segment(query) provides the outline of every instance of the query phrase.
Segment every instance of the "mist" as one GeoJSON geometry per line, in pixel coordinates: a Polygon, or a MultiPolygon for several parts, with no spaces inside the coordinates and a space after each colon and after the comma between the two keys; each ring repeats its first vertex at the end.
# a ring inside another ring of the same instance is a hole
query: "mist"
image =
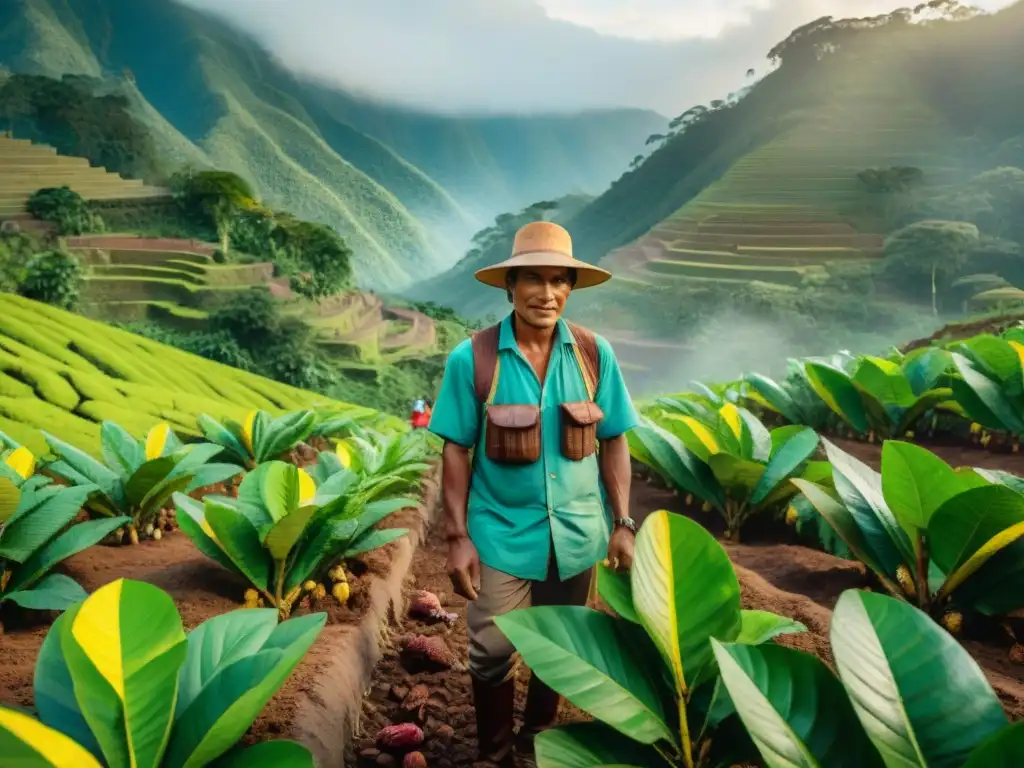
{"type": "MultiPolygon", "coordinates": [[[[823,15],[865,16],[889,11],[900,5],[893,0],[485,0],[346,0],[179,0],[187,4],[217,14],[255,36],[289,68],[365,96],[436,113],[455,114],[566,112],[621,107],[651,109],[671,117],[692,105],[720,97],[741,86],[747,69],[766,70],[766,52],[795,28],[823,15]]],[[[1008,5],[1011,0],[982,0],[977,4],[989,11],[1008,5]]]]}
{"type": "MultiPolygon", "coordinates": [[[[787,359],[815,356],[830,356],[843,349],[855,354],[884,355],[891,347],[929,336],[947,321],[937,321],[928,308],[907,307],[899,322],[889,327],[870,332],[833,327],[819,330],[810,325],[803,328],[766,320],[739,311],[723,310],[700,323],[684,337],[691,349],[664,355],[646,371],[624,370],[623,375],[632,396],[641,399],[693,390],[692,381],[712,385],[734,380],[753,372],[773,378],[785,378],[787,359]]],[[[619,358],[629,356],[628,344],[612,342],[619,358]]]]}

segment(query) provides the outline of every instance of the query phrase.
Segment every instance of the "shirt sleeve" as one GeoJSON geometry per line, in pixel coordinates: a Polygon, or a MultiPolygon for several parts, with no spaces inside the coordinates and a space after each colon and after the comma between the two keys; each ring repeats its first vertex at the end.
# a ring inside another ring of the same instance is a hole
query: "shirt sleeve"
{"type": "Polygon", "coordinates": [[[595,401],[605,416],[597,426],[597,439],[602,440],[611,439],[624,434],[638,425],[639,420],[624,382],[620,368],[610,343],[601,336],[597,336],[600,375],[595,401]]]}
{"type": "Polygon", "coordinates": [[[480,409],[475,395],[473,358],[471,341],[466,339],[454,348],[447,359],[439,393],[433,407],[428,429],[441,438],[467,448],[476,446],[479,431],[480,409]]]}

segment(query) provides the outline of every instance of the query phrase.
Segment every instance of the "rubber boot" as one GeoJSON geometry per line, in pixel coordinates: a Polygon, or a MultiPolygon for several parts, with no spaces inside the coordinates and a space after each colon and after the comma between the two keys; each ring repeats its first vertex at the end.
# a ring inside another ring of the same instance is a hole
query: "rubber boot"
{"type": "Polygon", "coordinates": [[[490,685],[471,677],[476,720],[480,762],[502,768],[513,768],[515,764],[514,757],[514,701],[515,679],[511,678],[497,685],[490,685]]]}
{"type": "Polygon", "coordinates": [[[534,740],[539,733],[552,727],[556,721],[561,700],[560,696],[552,689],[540,680],[535,674],[531,674],[524,712],[524,721],[517,738],[516,746],[518,751],[525,755],[534,753],[534,740]]]}

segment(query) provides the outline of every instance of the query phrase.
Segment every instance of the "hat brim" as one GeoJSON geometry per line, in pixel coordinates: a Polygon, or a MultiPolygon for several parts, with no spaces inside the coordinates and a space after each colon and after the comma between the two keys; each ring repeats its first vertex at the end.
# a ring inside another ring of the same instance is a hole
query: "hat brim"
{"type": "Polygon", "coordinates": [[[498,264],[478,270],[474,273],[477,280],[487,285],[498,288],[506,288],[506,274],[512,268],[535,267],[550,267],[575,269],[577,273],[577,281],[574,290],[591,287],[604,283],[612,277],[611,273],[603,269],[558,252],[534,252],[518,255],[498,264]]]}

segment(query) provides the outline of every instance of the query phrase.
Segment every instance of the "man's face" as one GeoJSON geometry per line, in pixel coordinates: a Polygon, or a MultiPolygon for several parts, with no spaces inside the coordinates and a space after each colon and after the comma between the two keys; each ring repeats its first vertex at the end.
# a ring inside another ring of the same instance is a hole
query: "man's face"
{"type": "Polygon", "coordinates": [[[534,327],[543,329],[553,327],[562,315],[566,301],[572,288],[569,270],[565,268],[549,267],[538,267],[526,269],[520,269],[511,288],[515,312],[523,321],[534,327]]]}

